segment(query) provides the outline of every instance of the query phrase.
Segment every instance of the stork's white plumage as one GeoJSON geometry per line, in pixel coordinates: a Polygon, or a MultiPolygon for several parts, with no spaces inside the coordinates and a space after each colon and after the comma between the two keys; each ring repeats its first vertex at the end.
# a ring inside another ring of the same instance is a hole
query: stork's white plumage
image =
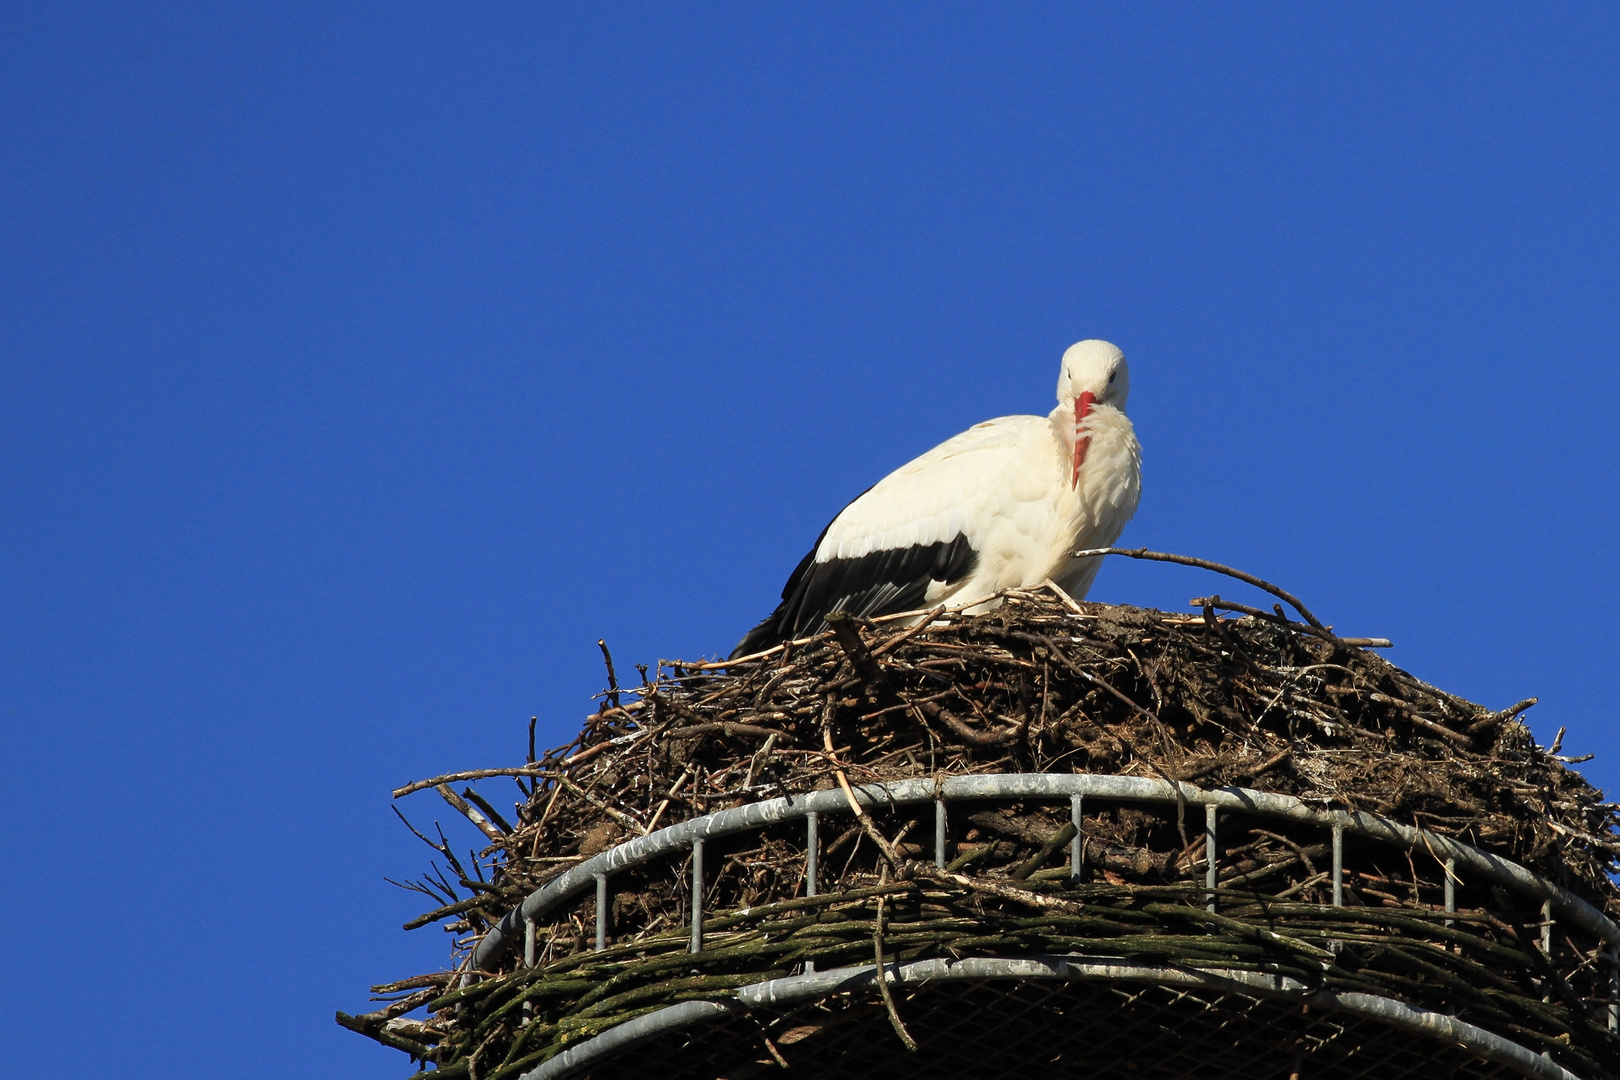
{"type": "Polygon", "coordinates": [[[1130,384],[1123,352],[1108,342],[1088,339],[1069,348],[1063,356],[1057,388],[1058,406],[1047,416],[1009,416],[982,422],[889,474],[837,514],[789,578],[778,608],[740,641],[733,658],[822,631],[826,614],[839,610],[868,617],[942,604],[968,605],[1009,588],[1036,586],[1050,578],[1077,600],[1086,595],[1100,565],[1100,558],[1073,559],[1070,551],[1111,546],[1137,508],[1140,489],[1140,449],[1124,409],[1130,384]]]}

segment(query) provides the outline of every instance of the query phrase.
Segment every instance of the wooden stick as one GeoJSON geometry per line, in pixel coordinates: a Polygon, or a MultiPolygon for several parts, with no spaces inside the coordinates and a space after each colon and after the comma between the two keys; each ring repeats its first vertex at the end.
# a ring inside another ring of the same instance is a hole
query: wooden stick
{"type": "Polygon", "coordinates": [[[1209,597],[1196,597],[1188,601],[1192,606],[1232,611],[1288,628],[1296,631],[1308,633],[1347,645],[1368,648],[1389,648],[1394,646],[1390,639],[1373,637],[1340,637],[1327,631],[1322,631],[1307,624],[1296,623],[1274,613],[1233,602],[1223,600],[1218,593],[1209,597]]]}
{"type": "MultiPolygon", "coordinates": [[[[854,793],[844,770],[835,764],[835,776],[848,804],[864,831],[877,847],[891,867],[898,872],[902,864],[902,858],[877,828],[854,793]]],[[[823,726],[825,752],[836,763],[831,733],[830,718],[833,702],[829,700],[827,710],[828,716],[823,726]]]]}
{"type": "Polygon", "coordinates": [[[601,811],[628,828],[638,831],[642,829],[642,823],[616,808],[604,800],[581,787],[564,775],[558,778],[559,784],[566,786],[601,811]]]}
{"type": "Polygon", "coordinates": [[[1047,578],[1042,584],[1077,615],[1085,616],[1086,612],[1082,609],[1076,601],[1051,578],[1047,578]]]}
{"type": "Polygon", "coordinates": [[[447,802],[461,813],[491,840],[497,843],[504,843],[505,837],[486,817],[460,796],[456,794],[446,785],[441,783],[435,788],[447,802]]]}
{"type": "Polygon", "coordinates": [[[679,790],[693,774],[694,765],[689,762],[680,777],[673,783],[666,796],[660,803],[648,823],[642,830],[642,835],[648,835],[656,828],[657,824],[668,805],[679,790]]]}
{"type": "Polygon", "coordinates": [[[883,927],[886,896],[879,895],[876,902],[873,940],[876,969],[875,976],[880,995],[884,1003],[891,1025],[909,1052],[917,1052],[917,1044],[906,1028],[898,1013],[886,976],[883,949],[883,927]]]}
{"type": "Polygon", "coordinates": [[[1017,867],[1010,876],[1012,880],[1021,882],[1025,880],[1060,848],[1069,843],[1079,832],[1073,822],[1066,824],[1044,843],[1038,852],[1017,867]]]}
{"type": "Polygon", "coordinates": [[[603,655],[609,682],[609,690],[608,695],[612,702],[613,707],[618,708],[620,704],[619,699],[619,688],[612,658],[604,639],[599,639],[597,643],[603,655]]]}
{"type": "Polygon", "coordinates": [[[928,629],[937,616],[947,609],[942,605],[929,611],[916,625],[885,641],[871,651],[873,657],[879,656],[896,648],[918,634],[928,629]]]}
{"type": "Polygon", "coordinates": [[[744,734],[785,739],[794,742],[794,735],[783,730],[745,723],[729,722],[717,722],[693,725],[685,727],[668,729],[665,738],[672,740],[704,734],[720,732],[730,735],[744,734]]]}
{"type": "Polygon", "coordinates": [[[392,791],[392,797],[397,799],[418,791],[436,787],[448,783],[504,776],[545,778],[557,775],[554,769],[537,765],[531,765],[523,767],[469,770],[447,774],[429,779],[414,782],[392,791]]]}
{"type": "Polygon", "coordinates": [[[1145,548],[1127,549],[1109,547],[1076,551],[1069,554],[1074,558],[1117,555],[1140,560],[1168,562],[1200,568],[1225,575],[1254,586],[1275,596],[1294,607],[1309,624],[1319,630],[1328,630],[1302,603],[1297,597],[1262,579],[1227,566],[1207,560],[1175,554],[1152,551],[1145,548]]]}
{"type": "Polygon", "coordinates": [[[1045,895],[1028,889],[999,884],[988,879],[976,878],[939,869],[927,864],[914,864],[914,872],[917,876],[955,885],[959,887],[1034,907],[1071,914],[1081,914],[1086,910],[1083,904],[1045,895]]]}

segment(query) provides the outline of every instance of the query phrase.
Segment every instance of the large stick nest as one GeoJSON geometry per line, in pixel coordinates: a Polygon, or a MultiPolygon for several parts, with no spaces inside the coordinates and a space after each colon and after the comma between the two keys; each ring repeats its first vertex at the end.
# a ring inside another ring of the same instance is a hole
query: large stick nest
{"type": "MultiPolygon", "coordinates": [[[[634,835],[747,802],[837,785],[967,773],[1096,772],[1261,788],[1417,824],[1527,865],[1612,915],[1618,912],[1616,810],[1551,748],[1537,746],[1515,708],[1496,712],[1433,688],[1370,651],[1316,629],[1258,614],[1236,620],[1070,601],[1053,592],[1012,592],[989,614],[840,622],[832,632],[739,663],[662,663],[634,689],[611,686],[575,741],[536,757],[520,768],[454,774],[402,788],[396,795],[434,788],[488,837],[483,851],[461,853],[439,833],[425,839],[444,861],[411,887],[435,900],[407,929],[440,922],[464,952],[523,897],[570,866],[634,835]],[[520,793],[513,815],[504,814],[463,781],[514,776],[520,793]]],[[[614,880],[613,950],[592,954],[589,905],[570,907],[541,929],[536,973],[509,956],[486,988],[511,983],[510,992],[453,992],[450,971],[374,987],[391,1005],[343,1023],[453,1073],[507,1076],[630,1011],[603,1012],[592,979],[630,986],[629,967],[684,944],[685,888],[677,868],[661,867],[614,880]],[[525,994],[542,1022],[531,1040],[513,1003],[525,994]],[[562,982],[537,997],[536,979],[548,971],[562,982]]],[[[1050,841],[1067,820],[1065,807],[980,808],[953,820],[953,866],[990,884],[967,891],[907,860],[932,860],[931,824],[899,813],[882,822],[848,820],[823,837],[823,893],[847,898],[869,963],[871,898],[909,887],[917,918],[970,905],[989,943],[1015,908],[993,891],[1001,878],[1076,896],[1050,841]]],[[[1113,808],[1086,820],[1089,909],[1160,904],[1202,882],[1201,844],[1175,812],[1113,808]]],[[[1305,907],[1329,902],[1321,839],[1276,829],[1223,838],[1222,886],[1305,907]]],[[[758,834],[727,849],[710,872],[707,907],[715,913],[804,903],[802,834],[758,834]]],[[[1346,901],[1374,919],[1374,909],[1437,910],[1441,877],[1398,853],[1350,855],[1346,901]]],[[[1608,986],[1593,944],[1570,940],[1563,966],[1571,1013],[1555,1022],[1541,1016],[1546,974],[1524,974],[1522,1016],[1495,1026],[1582,1033],[1581,1012],[1608,986]]],[[[1460,920],[1476,919],[1482,941],[1513,943],[1533,914],[1504,912],[1502,896],[1462,890],[1460,920]]],[[[857,963],[860,952],[806,945],[799,953],[704,975],[732,987],[816,956],[857,963]]],[[[948,935],[911,953],[952,947],[948,935]]],[[[904,919],[902,896],[888,917],[904,919]]]]}

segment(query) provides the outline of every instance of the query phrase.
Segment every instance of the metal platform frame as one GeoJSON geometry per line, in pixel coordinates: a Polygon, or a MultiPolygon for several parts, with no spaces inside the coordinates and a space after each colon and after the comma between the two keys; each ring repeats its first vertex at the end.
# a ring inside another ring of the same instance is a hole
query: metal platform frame
{"type": "MultiPolygon", "coordinates": [[[[1376,995],[1310,990],[1294,979],[1251,972],[1133,964],[1122,959],[1063,956],[1030,956],[929,960],[885,966],[884,978],[892,985],[921,986],[951,980],[995,981],[999,980],[1062,979],[1143,983],[1202,989],[1299,1002],[1325,1011],[1349,1013],[1436,1041],[1515,1070],[1534,1080],[1582,1080],[1576,1075],[1519,1044],[1456,1018],[1376,995]]],[[[626,1022],[566,1050],[524,1074],[520,1080],[561,1080],[641,1043],[724,1016],[763,1006],[784,1006],[822,999],[831,995],[875,986],[876,965],[863,965],[765,981],[738,989],[735,999],[682,1002],[626,1022]]]]}
{"type": "MultiPolygon", "coordinates": [[[[1611,962],[1609,1028],[1620,1031],[1620,927],[1591,904],[1515,862],[1444,836],[1367,812],[1335,809],[1291,796],[1238,787],[1207,788],[1137,776],[1038,773],[965,775],[864,785],[851,789],[862,807],[876,809],[934,804],[934,864],[944,867],[950,805],[980,800],[1068,802],[1076,833],[1068,852],[1071,876],[1081,870],[1085,800],[1203,807],[1208,905],[1214,911],[1218,869],[1217,838],[1222,814],[1282,819],[1323,828],[1332,835],[1334,907],[1343,905],[1343,841],[1346,834],[1406,850],[1424,849],[1445,866],[1445,907],[1455,911],[1455,883],[1465,874],[1542,902],[1542,948],[1550,946],[1553,921],[1560,917],[1602,942],[1611,962]]],[[[818,885],[819,826],[821,815],[853,812],[844,790],[833,788],[752,803],[695,818],[619,844],[573,867],[529,895],[485,934],[466,960],[461,983],[467,985],[522,940],[526,966],[535,965],[536,925],[551,912],[594,888],[596,903],[596,950],[605,949],[611,876],[665,858],[689,855],[692,879],[691,952],[703,950],[704,842],[799,820],[806,822],[806,893],[814,896],[818,885]]],[[[922,962],[894,967],[888,977],[906,982],[947,979],[1083,978],[1231,986],[1245,994],[1289,997],[1325,1008],[1356,1013],[1457,1046],[1541,1080],[1579,1080],[1556,1064],[1511,1041],[1447,1016],[1374,995],[1333,993],[1243,973],[1153,967],[1074,957],[1028,957],[922,962]]],[[[569,1050],[525,1075],[524,1080],[552,1080],[646,1038],[756,1003],[809,999],[875,982],[875,966],[867,965],[762,982],[725,1001],[684,1003],[625,1023],[569,1050]]]]}

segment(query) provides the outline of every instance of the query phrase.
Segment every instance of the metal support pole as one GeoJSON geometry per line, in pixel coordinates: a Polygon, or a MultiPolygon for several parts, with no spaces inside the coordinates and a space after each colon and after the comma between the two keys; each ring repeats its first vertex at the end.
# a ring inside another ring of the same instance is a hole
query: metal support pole
{"type": "Polygon", "coordinates": [[[606,948],[607,938],[609,905],[607,875],[595,874],[596,892],[595,951],[600,952],[606,948]]]}
{"type": "Polygon", "coordinates": [[[1205,809],[1206,887],[1208,891],[1206,897],[1206,908],[1213,913],[1216,909],[1216,900],[1214,892],[1217,882],[1217,842],[1218,808],[1212,804],[1206,804],[1205,809]]]}
{"type": "Polygon", "coordinates": [[[818,895],[819,855],[818,813],[811,812],[806,815],[807,833],[807,844],[805,870],[805,896],[810,897],[818,895]]]}
{"type": "Polygon", "coordinates": [[[935,815],[934,860],[936,868],[943,869],[947,864],[947,813],[946,804],[943,799],[935,799],[935,815]]]}
{"type": "MultiPolygon", "coordinates": [[[[1544,900],[1541,911],[1540,938],[1540,947],[1550,969],[1552,965],[1552,932],[1554,921],[1551,900],[1544,900]]],[[[1543,980],[1544,988],[1543,1001],[1551,1002],[1551,987],[1552,977],[1543,980]]]]}
{"type": "Polygon", "coordinates": [[[1079,884],[1082,878],[1083,840],[1083,795],[1074,793],[1071,797],[1071,823],[1076,831],[1070,843],[1070,878],[1072,884],[1079,884]]]}
{"type": "MultiPolygon", "coordinates": [[[[1445,911],[1449,914],[1453,914],[1457,911],[1455,889],[1456,879],[1454,858],[1447,858],[1444,863],[1444,897],[1445,911]]],[[[1454,925],[1454,920],[1446,919],[1443,924],[1448,928],[1454,925]]]]}
{"type": "MultiPolygon", "coordinates": [[[[805,896],[810,897],[818,895],[819,860],[819,816],[817,812],[811,811],[806,814],[805,896]]],[[[813,973],[816,969],[814,960],[805,960],[803,967],[805,973],[813,973]]]]}
{"type": "MultiPolygon", "coordinates": [[[[536,962],[536,925],[532,919],[525,917],[523,921],[524,927],[524,966],[532,969],[536,962]]],[[[533,1001],[525,999],[522,1010],[523,1020],[525,1024],[532,1018],[534,1009],[533,1001]]]]}
{"type": "MultiPolygon", "coordinates": [[[[1552,967],[1552,900],[1541,900],[1541,955],[1547,958],[1547,967],[1552,967]]],[[[1552,1001],[1552,980],[1550,976],[1541,982],[1544,989],[1541,997],[1542,1001],[1552,1001]]]]}
{"type": "Polygon", "coordinates": [[[1343,907],[1343,826],[1335,824],[1332,829],[1332,904],[1336,907],[1343,907]]]}
{"type": "Polygon", "coordinates": [[[690,952],[697,953],[701,951],[703,938],[703,904],[704,872],[703,861],[704,839],[698,838],[693,840],[691,867],[692,883],[691,934],[690,952]]]}

